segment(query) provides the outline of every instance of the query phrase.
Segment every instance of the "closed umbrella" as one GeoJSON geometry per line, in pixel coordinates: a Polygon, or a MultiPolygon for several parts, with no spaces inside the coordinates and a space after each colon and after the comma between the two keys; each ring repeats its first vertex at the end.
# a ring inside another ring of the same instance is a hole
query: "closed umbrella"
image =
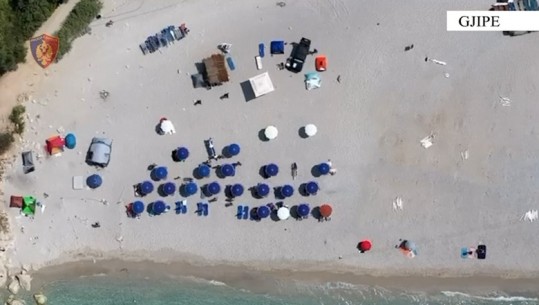
{"type": "Polygon", "coordinates": [[[198,175],[201,177],[209,177],[210,175],[211,170],[209,166],[205,164],[200,164],[197,168],[198,175]]]}
{"type": "Polygon", "coordinates": [[[270,214],[270,209],[266,206],[260,206],[257,210],[258,217],[261,218],[267,218],[270,214]]]}
{"type": "Polygon", "coordinates": [[[102,185],[102,180],[101,176],[97,175],[98,174],[93,174],[86,179],[87,186],[93,189],[97,188],[102,185]]]}
{"type": "Polygon", "coordinates": [[[301,217],[305,217],[309,215],[310,209],[309,205],[305,203],[303,203],[299,205],[297,209],[297,214],[301,217]]]}
{"type": "Polygon", "coordinates": [[[263,197],[267,196],[268,195],[270,191],[270,187],[266,184],[262,183],[259,183],[256,187],[256,191],[258,196],[263,197]]]}
{"type": "Polygon", "coordinates": [[[221,189],[220,184],[216,182],[213,182],[207,185],[207,190],[211,195],[215,195],[219,193],[221,189]]]}
{"type": "Polygon", "coordinates": [[[164,184],[163,183],[162,190],[165,195],[173,195],[175,193],[176,189],[176,185],[172,182],[168,182],[164,184]]]}
{"type": "Polygon", "coordinates": [[[136,201],[132,203],[132,212],[135,214],[140,214],[144,212],[144,203],[141,201],[136,201]]]}
{"type": "Polygon", "coordinates": [[[282,207],[278,209],[277,214],[278,218],[281,220],[285,220],[289,218],[290,216],[290,210],[286,207],[282,207]]]}
{"type": "Polygon", "coordinates": [[[326,218],[331,216],[332,212],[332,207],[328,204],[324,204],[320,206],[320,212],[321,216],[326,218]]]}
{"type": "Polygon", "coordinates": [[[242,195],[244,191],[244,187],[240,184],[235,184],[233,185],[232,185],[230,190],[233,197],[238,197],[242,195]]]}
{"type": "Polygon", "coordinates": [[[308,124],[304,127],[305,133],[308,137],[312,137],[312,136],[316,135],[317,131],[317,129],[316,125],[312,124],[308,124]]]}
{"type": "Polygon", "coordinates": [[[283,197],[287,198],[292,196],[294,192],[294,188],[290,185],[285,185],[280,188],[280,192],[282,196],[283,197]]]}
{"type": "Polygon", "coordinates": [[[278,174],[279,170],[278,166],[272,162],[264,167],[264,171],[266,175],[266,176],[270,177],[275,176],[278,174]]]}
{"type": "Polygon", "coordinates": [[[161,180],[166,179],[166,178],[168,174],[168,170],[167,168],[163,166],[161,166],[154,168],[152,171],[152,177],[156,180],[161,180]]]}
{"type": "Polygon", "coordinates": [[[159,215],[165,211],[166,207],[165,203],[162,201],[155,201],[152,206],[152,210],[153,214],[159,215]]]}
{"type": "Polygon", "coordinates": [[[188,182],[190,183],[185,184],[184,189],[187,196],[189,196],[193,195],[197,192],[198,188],[197,184],[193,182],[188,182]]]}
{"type": "Polygon", "coordinates": [[[320,174],[325,175],[329,173],[330,169],[331,169],[329,164],[324,162],[325,163],[320,163],[318,166],[318,170],[320,174]]]}
{"type": "Polygon", "coordinates": [[[176,149],[175,154],[176,159],[180,161],[185,161],[189,156],[189,151],[187,148],[183,147],[180,147],[176,149]]]}
{"type": "Polygon", "coordinates": [[[226,177],[234,176],[235,175],[235,171],[234,167],[230,164],[225,164],[220,167],[221,174],[226,177]]]}
{"type": "Polygon", "coordinates": [[[278,130],[275,126],[269,125],[271,126],[266,127],[264,133],[265,137],[269,140],[271,140],[275,139],[278,135],[278,130]]]}
{"type": "Polygon", "coordinates": [[[65,146],[69,149],[71,149],[75,148],[76,144],[76,138],[74,134],[70,133],[68,134],[67,134],[64,140],[65,144],[65,146]]]}
{"type": "Polygon", "coordinates": [[[232,143],[234,144],[231,144],[227,147],[227,151],[230,156],[235,156],[239,154],[240,152],[240,146],[238,144],[232,143]]]}
{"type": "Polygon", "coordinates": [[[148,181],[145,181],[140,184],[140,193],[142,193],[142,195],[146,195],[152,193],[154,189],[154,186],[152,182],[148,181]]]}
{"type": "Polygon", "coordinates": [[[319,189],[318,184],[316,182],[312,181],[310,182],[308,182],[305,187],[306,192],[311,195],[315,195],[319,189]]]}

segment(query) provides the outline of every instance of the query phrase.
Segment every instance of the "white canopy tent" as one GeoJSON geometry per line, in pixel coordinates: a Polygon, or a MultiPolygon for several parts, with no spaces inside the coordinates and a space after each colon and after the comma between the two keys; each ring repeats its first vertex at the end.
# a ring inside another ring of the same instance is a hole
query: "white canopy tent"
{"type": "Polygon", "coordinates": [[[274,87],[272,82],[269,76],[268,72],[266,72],[249,79],[249,81],[253,90],[255,97],[258,97],[274,91],[274,87]]]}

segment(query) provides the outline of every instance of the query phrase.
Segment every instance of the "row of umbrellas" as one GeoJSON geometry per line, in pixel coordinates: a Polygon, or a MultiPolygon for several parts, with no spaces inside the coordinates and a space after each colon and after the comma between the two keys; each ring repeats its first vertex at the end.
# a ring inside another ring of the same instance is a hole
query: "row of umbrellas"
{"type": "MultiPolygon", "coordinates": [[[[264,130],[264,136],[269,140],[274,140],[278,135],[278,128],[272,125],[268,125],[264,130]]],[[[307,124],[302,128],[304,133],[307,137],[311,137],[317,134],[317,129],[316,125],[312,124],[307,124]]]]}
{"type": "MultiPolygon", "coordinates": [[[[178,147],[178,148],[174,150],[173,154],[175,159],[178,161],[183,161],[187,160],[190,154],[188,148],[184,147],[178,147]]],[[[224,155],[228,157],[232,157],[236,156],[240,153],[241,149],[240,145],[236,143],[233,143],[225,147],[224,151],[224,155]]]]}

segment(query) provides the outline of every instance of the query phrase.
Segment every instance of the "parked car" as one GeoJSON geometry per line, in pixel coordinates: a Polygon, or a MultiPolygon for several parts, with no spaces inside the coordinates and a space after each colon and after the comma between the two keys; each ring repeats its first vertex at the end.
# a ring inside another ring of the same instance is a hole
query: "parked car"
{"type": "Polygon", "coordinates": [[[286,60],[285,67],[290,71],[297,73],[301,72],[307,56],[309,53],[311,42],[308,38],[302,38],[299,44],[295,45],[291,53],[290,57],[286,60]]]}
{"type": "Polygon", "coordinates": [[[91,142],[89,149],[86,156],[86,163],[89,165],[93,165],[97,166],[104,167],[108,166],[111,157],[112,141],[111,139],[94,137],[91,142]]]}

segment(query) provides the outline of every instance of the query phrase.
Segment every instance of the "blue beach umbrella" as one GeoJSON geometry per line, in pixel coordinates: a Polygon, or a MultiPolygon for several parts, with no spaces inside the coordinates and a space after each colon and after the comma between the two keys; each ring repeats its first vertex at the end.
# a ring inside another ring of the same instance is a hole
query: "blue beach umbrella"
{"type": "Polygon", "coordinates": [[[266,165],[264,169],[265,173],[268,177],[276,176],[278,174],[279,170],[278,166],[276,164],[272,163],[271,163],[267,165],[266,165]]]}
{"type": "Polygon", "coordinates": [[[168,195],[172,195],[174,194],[176,190],[176,186],[175,183],[171,182],[168,182],[163,185],[162,189],[164,193],[164,194],[168,195]]]}
{"type": "Polygon", "coordinates": [[[154,180],[161,180],[166,179],[166,178],[168,174],[168,170],[166,167],[162,166],[158,167],[157,167],[152,170],[152,177],[156,179],[154,180]]]}
{"type": "Polygon", "coordinates": [[[142,195],[146,195],[152,193],[154,189],[154,186],[152,182],[148,181],[143,181],[140,185],[140,193],[142,193],[142,195]]]}
{"type": "Polygon", "coordinates": [[[187,148],[183,147],[178,147],[175,152],[175,156],[178,160],[182,161],[186,160],[189,156],[189,151],[187,148]]]}
{"type": "Polygon", "coordinates": [[[65,145],[68,149],[72,149],[75,148],[76,144],[76,138],[74,134],[70,133],[68,134],[67,134],[64,140],[65,141],[65,145]]]}
{"type": "Polygon", "coordinates": [[[267,196],[268,195],[270,191],[270,187],[267,184],[263,183],[259,183],[256,187],[256,192],[258,196],[263,197],[267,196]]]}
{"type": "Polygon", "coordinates": [[[282,196],[286,198],[286,197],[290,197],[292,196],[294,192],[294,188],[290,185],[285,185],[281,187],[280,192],[282,196]]]}
{"type": "Polygon", "coordinates": [[[201,177],[209,177],[210,175],[211,170],[209,166],[205,164],[200,164],[197,168],[198,175],[201,177]]]}
{"type": "Polygon", "coordinates": [[[98,174],[93,174],[86,179],[87,186],[93,189],[97,188],[102,185],[102,180],[101,176],[97,175],[98,174]]]}
{"type": "Polygon", "coordinates": [[[159,215],[165,211],[166,207],[165,203],[162,201],[155,201],[152,206],[152,210],[153,214],[159,215]]]}
{"type": "Polygon", "coordinates": [[[318,170],[320,173],[320,174],[324,175],[328,174],[330,170],[330,166],[329,164],[324,162],[325,163],[320,163],[318,166],[318,170]]]}
{"type": "Polygon", "coordinates": [[[230,190],[233,197],[238,197],[242,195],[244,191],[244,187],[240,184],[239,183],[231,186],[230,190]]]}
{"type": "Polygon", "coordinates": [[[188,182],[190,183],[185,184],[184,189],[187,196],[189,196],[193,195],[197,192],[198,188],[197,184],[193,182],[188,182]]]}
{"type": "Polygon", "coordinates": [[[240,152],[240,146],[238,144],[234,143],[232,144],[231,144],[227,147],[227,151],[230,156],[235,156],[239,154],[240,152]]]}
{"type": "Polygon", "coordinates": [[[144,203],[141,201],[136,201],[132,203],[132,210],[134,214],[140,214],[144,212],[144,203]]]}
{"type": "Polygon", "coordinates": [[[317,182],[311,181],[306,184],[305,189],[308,194],[312,195],[316,194],[319,189],[317,182]]]}
{"type": "Polygon", "coordinates": [[[207,190],[211,195],[215,195],[219,193],[221,189],[220,184],[216,182],[213,182],[207,185],[207,190]]]}
{"type": "Polygon", "coordinates": [[[299,205],[297,209],[297,213],[300,217],[304,217],[308,216],[309,212],[310,212],[310,208],[308,204],[304,203],[303,203],[299,205]]]}
{"type": "Polygon", "coordinates": [[[257,213],[259,217],[260,218],[267,218],[270,214],[270,209],[266,206],[261,206],[257,209],[257,213]]]}
{"type": "Polygon", "coordinates": [[[234,176],[235,175],[235,171],[234,167],[230,164],[225,164],[220,167],[221,174],[226,177],[234,176]]]}

